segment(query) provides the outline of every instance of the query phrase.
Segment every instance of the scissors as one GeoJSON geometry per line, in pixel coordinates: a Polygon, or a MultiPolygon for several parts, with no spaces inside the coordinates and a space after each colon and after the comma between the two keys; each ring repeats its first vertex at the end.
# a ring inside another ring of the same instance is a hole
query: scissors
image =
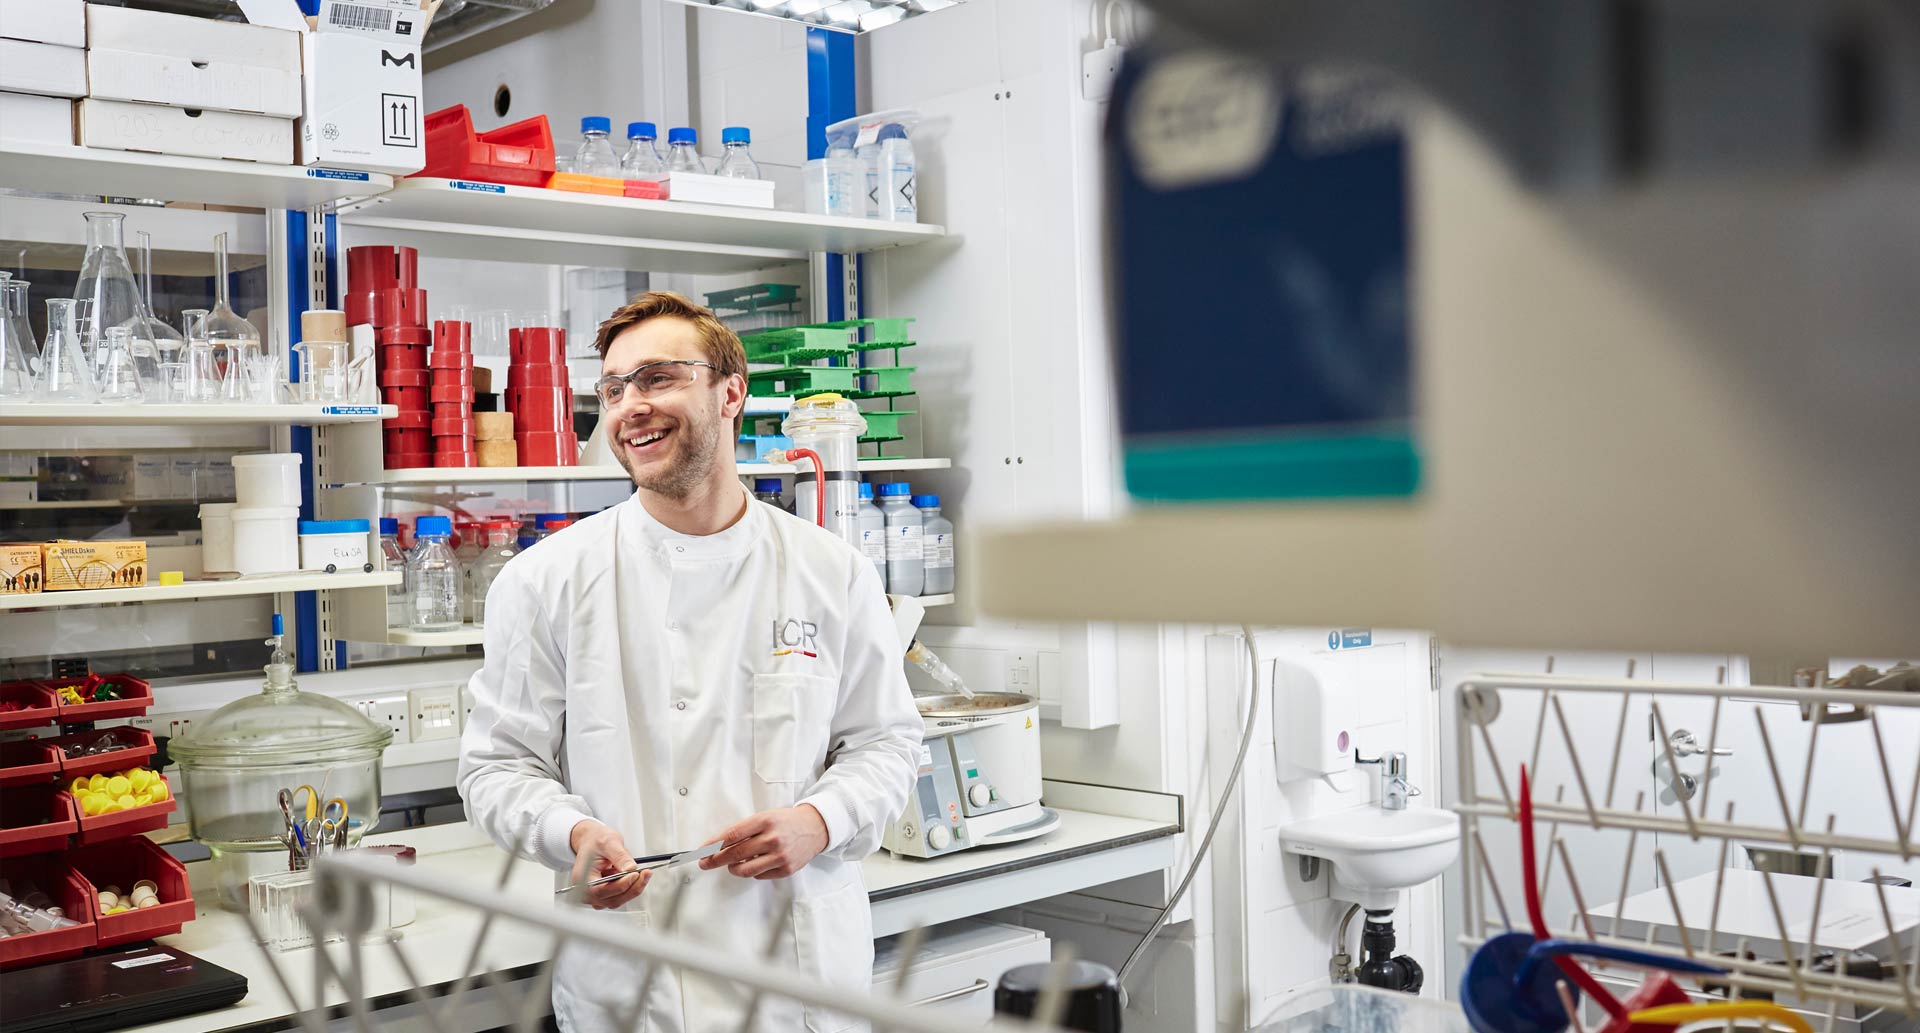
{"type": "Polygon", "coordinates": [[[562,895],[576,889],[596,887],[646,871],[664,871],[694,863],[718,853],[727,844],[716,842],[703,847],[673,854],[662,854],[636,859],[634,868],[597,878],[583,884],[576,884],[557,891],[555,895],[562,895]]]}
{"type": "Polygon", "coordinates": [[[333,845],[331,841],[342,836],[347,826],[348,808],[343,798],[335,797],[319,808],[309,807],[304,832],[310,853],[316,853],[333,845]]]}
{"type": "Polygon", "coordinates": [[[305,854],[306,842],[302,825],[294,821],[292,814],[293,791],[283,788],[278,792],[278,803],[283,815],[286,832],[284,839],[290,851],[289,862],[290,870],[297,866],[299,859],[294,853],[305,854]]]}

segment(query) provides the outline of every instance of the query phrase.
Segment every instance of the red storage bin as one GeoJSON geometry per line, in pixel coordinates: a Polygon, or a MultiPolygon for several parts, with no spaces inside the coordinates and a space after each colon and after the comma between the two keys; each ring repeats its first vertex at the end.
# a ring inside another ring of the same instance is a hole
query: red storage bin
{"type": "Polygon", "coordinates": [[[408,430],[412,429],[425,430],[430,426],[431,418],[430,412],[424,409],[409,411],[402,411],[396,416],[382,420],[383,430],[408,430]]]}
{"type": "Polygon", "coordinates": [[[430,374],[425,368],[385,368],[378,373],[378,385],[383,388],[391,387],[428,388],[431,382],[430,374]]]}
{"type": "MultiPolygon", "coordinates": [[[[431,399],[437,413],[442,406],[461,406],[469,416],[472,412],[473,394],[471,384],[457,377],[450,382],[442,382],[437,378],[431,389],[431,399]]],[[[457,374],[461,371],[437,371],[443,373],[457,374]]]]}
{"type": "Polygon", "coordinates": [[[75,733],[43,741],[58,748],[61,756],[61,775],[68,781],[77,776],[119,771],[144,766],[157,749],[151,731],[133,726],[119,726],[109,729],[75,733]],[[85,754],[71,752],[70,748],[103,740],[111,744],[116,744],[120,747],[104,753],[85,754]]]}
{"type": "Polygon", "coordinates": [[[427,291],[417,288],[389,287],[378,290],[349,290],[342,295],[343,308],[349,325],[372,324],[377,330],[393,328],[425,328],[427,291]]]}
{"type": "Polygon", "coordinates": [[[467,107],[460,104],[428,114],[425,121],[426,165],[416,176],[538,187],[545,185],[555,170],[555,148],[547,116],[541,115],[476,135],[467,107]]]}
{"type": "Polygon", "coordinates": [[[457,452],[435,452],[432,465],[437,468],[462,468],[473,467],[477,465],[477,454],[472,451],[461,451],[457,452]]]}
{"type": "Polygon", "coordinates": [[[194,919],[195,909],[186,868],[163,849],[145,838],[136,838],[106,847],[87,847],[72,852],[66,859],[95,893],[96,946],[103,948],[179,932],[185,923],[194,919]],[[143,880],[154,882],[160,903],[150,908],[138,908],[114,915],[99,915],[96,894],[107,885],[115,885],[130,894],[133,886],[143,880]]]}
{"type": "Polygon", "coordinates": [[[471,372],[474,365],[474,359],[471,353],[444,350],[436,348],[430,354],[428,365],[434,371],[446,370],[471,372]]]}
{"type": "Polygon", "coordinates": [[[385,404],[397,406],[402,414],[428,411],[431,403],[429,387],[382,387],[381,394],[385,404]]]}
{"type": "Polygon", "coordinates": [[[402,246],[371,245],[349,248],[347,257],[348,289],[355,292],[382,290],[388,288],[413,288],[418,286],[417,264],[418,256],[417,249],[402,246]]]}
{"type": "Polygon", "coordinates": [[[430,447],[430,431],[425,429],[414,429],[410,430],[388,430],[383,432],[384,451],[388,454],[403,452],[426,452],[430,447]]]}
{"type": "Polygon", "coordinates": [[[14,887],[16,896],[25,897],[24,889],[29,883],[53,900],[76,925],[0,939],[0,971],[75,956],[96,945],[96,926],[94,920],[97,898],[86,880],[62,860],[52,854],[0,861],[0,878],[4,878],[14,887]]]}
{"type": "Polygon", "coordinates": [[[472,436],[476,431],[466,429],[439,431],[436,426],[444,421],[460,421],[470,424],[474,422],[471,406],[460,404],[436,404],[433,408],[434,423],[436,424],[435,436],[467,435],[472,436]]]}
{"type": "Polygon", "coordinates": [[[571,389],[570,373],[565,364],[515,364],[508,368],[506,388],[510,393],[523,388],[559,387],[571,389]]]}
{"type": "Polygon", "coordinates": [[[0,858],[62,850],[67,846],[67,838],[78,831],[78,813],[69,794],[60,791],[55,783],[43,786],[14,789],[0,796],[0,858]]]}
{"type": "Polygon", "coordinates": [[[31,739],[0,743],[0,786],[29,785],[53,781],[61,772],[62,753],[52,739],[31,739]]]}
{"type": "Polygon", "coordinates": [[[460,437],[471,441],[476,427],[470,415],[463,417],[437,418],[432,421],[431,431],[435,438],[460,437]]]}
{"type": "Polygon", "coordinates": [[[172,785],[168,782],[169,795],[167,799],[121,811],[89,816],[71,789],[64,789],[60,792],[68,797],[79,824],[76,842],[83,846],[90,846],[164,828],[168,823],[168,815],[176,809],[177,803],[172,794],[172,785]]]}
{"type": "Polygon", "coordinates": [[[384,458],[384,465],[387,470],[420,468],[428,468],[433,466],[433,454],[429,451],[424,450],[417,452],[387,453],[384,458]]]}
{"type": "Polygon", "coordinates": [[[42,683],[35,681],[16,681],[0,684],[0,700],[18,704],[20,709],[0,712],[0,730],[35,727],[54,723],[58,717],[59,708],[52,690],[42,683]]]}
{"type": "Polygon", "coordinates": [[[542,364],[549,365],[564,364],[566,347],[564,329],[540,327],[509,330],[510,360],[515,365],[542,364]]]}
{"type": "Polygon", "coordinates": [[[471,351],[471,322],[457,320],[451,321],[435,321],[433,333],[435,346],[458,351],[471,351]]]}
{"type": "Polygon", "coordinates": [[[425,346],[398,345],[379,347],[379,369],[382,373],[400,371],[426,373],[428,350],[425,346]]]}
{"type": "Polygon", "coordinates": [[[379,345],[403,345],[426,346],[432,343],[433,335],[427,328],[419,326],[389,326],[375,331],[375,343],[379,345]]]}
{"type": "Polygon", "coordinates": [[[82,680],[56,679],[45,683],[58,699],[60,687],[71,685],[85,697],[97,692],[102,685],[111,683],[120,685],[122,699],[93,703],[73,704],[59,702],[60,722],[73,723],[137,716],[146,713],[154,700],[149,682],[123,673],[114,675],[91,675],[82,680]]]}
{"type": "Polygon", "coordinates": [[[516,434],[515,438],[520,464],[528,466],[571,466],[577,464],[578,446],[570,433],[553,433],[531,432],[516,434]]]}

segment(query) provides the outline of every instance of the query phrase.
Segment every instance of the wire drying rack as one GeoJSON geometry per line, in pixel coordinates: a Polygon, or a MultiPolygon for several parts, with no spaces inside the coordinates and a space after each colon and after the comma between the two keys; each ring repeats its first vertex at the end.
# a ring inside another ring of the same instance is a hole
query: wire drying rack
{"type": "Polygon", "coordinates": [[[1517,827],[1521,767],[1535,775],[1532,809],[1536,827],[1546,825],[1541,870],[1526,877],[1561,881],[1577,904],[1568,928],[1554,928],[1553,936],[1641,950],[1679,961],[1703,960],[1729,970],[1711,983],[1738,997],[1771,997],[1822,1013],[1829,1031],[1843,1006],[1852,1014],[1883,1008],[1920,1023],[1920,941],[1907,953],[1877,867],[1873,870],[1884,939],[1875,942],[1894,978],[1879,981],[1848,973],[1844,950],[1832,972],[1814,968],[1826,877],[1817,882],[1805,936],[1792,936],[1772,872],[1760,871],[1775,936],[1766,944],[1721,932],[1721,900],[1729,859],[1737,845],[1764,844],[1820,856],[1817,872],[1830,873],[1835,852],[1852,851],[1912,861],[1916,856],[1916,805],[1920,803],[1920,767],[1907,775],[1890,765],[1881,712],[1920,710],[1920,695],[1872,690],[1683,684],[1641,680],[1593,680],[1550,675],[1477,675],[1459,684],[1456,700],[1463,856],[1464,944],[1473,948],[1499,933],[1527,926],[1513,885],[1502,890],[1486,840],[1498,827],[1517,827]],[[1583,858],[1600,842],[1624,846],[1618,901],[1624,902],[1640,836],[1673,835],[1720,851],[1712,905],[1706,914],[1684,914],[1664,849],[1653,849],[1653,864],[1666,893],[1678,942],[1655,942],[1655,923],[1648,922],[1643,940],[1621,936],[1621,903],[1606,915],[1609,887],[1582,888],[1563,831],[1583,829],[1583,858]],[[1884,796],[1891,818],[1892,836],[1836,830],[1833,817],[1809,822],[1807,811],[1823,723],[1862,720],[1870,726],[1875,764],[1858,757],[1861,790],[1884,796]],[[1712,706],[1705,750],[1707,767],[1694,792],[1672,792],[1679,815],[1646,809],[1645,790],[1633,791],[1621,772],[1633,770],[1627,715],[1637,699],[1649,712],[1656,763],[1679,776],[1669,722],[1674,706],[1712,706]],[[1737,815],[1731,801],[1714,808],[1714,757],[1727,722],[1756,720],[1773,802],[1765,813],[1737,815]],[[1784,772],[1761,703],[1795,703],[1810,725],[1804,769],[1784,772]],[[1569,709],[1589,717],[1616,698],[1611,756],[1581,756],[1575,730],[1594,726],[1569,722],[1569,709]],[[1541,793],[1543,749],[1549,762],[1570,772],[1572,785],[1541,793]],[[1531,734],[1531,754],[1502,756],[1495,742],[1518,743],[1531,734]],[[1779,957],[1769,962],[1749,952],[1756,945],[1779,957]]]}
{"type": "Polygon", "coordinates": [[[631,958],[638,974],[632,1006],[615,1028],[635,1030],[650,989],[666,972],[679,971],[734,984],[747,1004],[738,1032],[757,1030],[764,1001],[781,998],[866,1021],[875,1033],[976,1033],[983,1029],[1023,1033],[1054,1033],[1068,1003],[1065,981],[1073,961],[1071,950],[1057,948],[1032,1019],[999,1018],[988,1025],[910,1007],[906,993],[915,966],[924,960],[925,929],[904,932],[894,997],[884,998],[852,994],[772,963],[790,921],[788,907],[779,908],[762,957],[744,957],[678,936],[680,893],[669,897],[655,928],[640,928],[612,914],[503,895],[522,857],[524,842],[508,855],[494,883],[445,879],[444,874],[399,866],[361,851],[346,851],[316,860],[312,898],[303,916],[317,941],[306,953],[277,953],[266,944],[261,925],[249,914],[253,937],[279,989],[300,1009],[294,1020],[305,1033],[328,1033],[332,1014],[323,997],[329,981],[345,989],[347,1018],[360,1033],[370,1033],[382,1021],[368,1005],[363,974],[369,951],[388,950],[410,986],[401,992],[431,1033],[452,1033],[467,993],[484,984],[499,992],[503,982],[480,963],[487,941],[501,925],[514,928],[514,935],[545,935],[553,948],[514,1004],[513,1033],[538,1033],[549,1008],[554,963],[565,944],[631,958]],[[449,985],[424,986],[401,938],[375,938],[379,902],[396,887],[478,913],[481,921],[461,976],[449,985]],[[285,967],[306,960],[315,967],[314,1002],[303,1006],[285,967]],[[338,939],[337,951],[321,944],[338,939]]]}

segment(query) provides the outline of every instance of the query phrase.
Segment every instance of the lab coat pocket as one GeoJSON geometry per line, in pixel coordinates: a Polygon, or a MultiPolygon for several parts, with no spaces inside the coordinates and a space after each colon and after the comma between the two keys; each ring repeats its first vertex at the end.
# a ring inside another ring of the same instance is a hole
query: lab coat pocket
{"type": "Polygon", "coordinates": [[[792,673],[761,673],[754,677],[753,702],[753,745],[755,774],[766,783],[804,783],[812,780],[816,767],[823,763],[838,685],[830,678],[792,673]]]}
{"type": "MultiPolygon", "coordinates": [[[[874,956],[871,913],[866,890],[857,873],[845,886],[818,897],[803,897],[795,901],[793,911],[797,960],[801,976],[817,980],[822,987],[864,997],[870,994],[874,956]]],[[[804,1011],[805,1026],[812,1033],[841,1033],[868,1028],[855,1017],[808,1006],[804,1011]]]]}
{"type": "MultiPolygon", "coordinates": [[[[646,1028],[647,1008],[636,1008],[636,995],[641,991],[640,965],[628,955],[589,945],[568,944],[561,948],[555,967],[553,990],[554,1011],[559,1027],[569,1033],[608,1033],[633,1026],[621,1026],[622,1021],[637,1015],[639,1028],[646,1028]]],[[[592,921],[629,924],[632,929],[644,930],[650,927],[650,917],[637,900],[622,909],[606,912],[592,912],[592,921]]]]}

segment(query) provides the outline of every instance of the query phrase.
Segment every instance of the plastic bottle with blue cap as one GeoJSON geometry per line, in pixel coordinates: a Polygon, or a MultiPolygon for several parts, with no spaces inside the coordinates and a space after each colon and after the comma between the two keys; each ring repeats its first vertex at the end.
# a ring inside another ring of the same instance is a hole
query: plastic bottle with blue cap
{"type": "Polygon", "coordinates": [[[753,497],[757,500],[771,505],[785,512],[794,511],[782,501],[782,483],[778,477],[756,478],[754,482],[753,497]]]}
{"type": "Polygon", "coordinates": [[[761,179],[759,168],[749,151],[750,133],[746,127],[727,127],[722,130],[722,141],[726,152],[714,174],[724,178],[761,179]]]}
{"type": "Polygon", "coordinates": [[[627,180],[642,180],[649,181],[663,179],[667,173],[666,164],[657,147],[657,128],[653,122],[630,122],[627,127],[629,146],[620,163],[620,176],[627,180]]]}
{"type": "Polygon", "coordinates": [[[407,562],[410,597],[409,628],[426,632],[456,630],[462,623],[460,571],[449,543],[452,527],[449,517],[428,515],[416,518],[414,527],[415,543],[407,562]]]}
{"type": "Polygon", "coordinates": [[[874,486],[870,483],[862,482],[859,486],[860,505],[856,511],[856,526],[858,531],[860,551],[874,566],[884,589],[887,583],[887,540],[885,515],[875,503],[874,486]]]}
{"type": "Polygon", "coordinates": [[[669,147],[667,166],[669,173],[706,173],[706,166],[697,151],[697,133],[693,128],[679,127],[668,130],[669,147]]]}
{"type": "Polygon", "coordinates": [[[604,116],[588,116],[581,120],[582,143],[576,153],[572,168],[575,174],[616,178],[621,176],[620,162],[610,142],[611,120],[604,116]]]}
{"type": "Polygon", "coordinates": [[[942,595],[952,593],[955,588],[954,532],[952,523],[940,515],[940,499],[939,495],[926,494],[912,496],[912,503],[923,515],[923,543],[924,576],[923,595],[942,595]]]}
{"type": "Polygon", "coordinates": [[[890,482],[879,485],[878,491],[885,520],[885,530],[887,541],[887,590],[891,595],[916,596],[922,594],[924,583],[924,566],[923,543],[924,519],[911,500],[911,486],[905,482],[890,482]]]}

